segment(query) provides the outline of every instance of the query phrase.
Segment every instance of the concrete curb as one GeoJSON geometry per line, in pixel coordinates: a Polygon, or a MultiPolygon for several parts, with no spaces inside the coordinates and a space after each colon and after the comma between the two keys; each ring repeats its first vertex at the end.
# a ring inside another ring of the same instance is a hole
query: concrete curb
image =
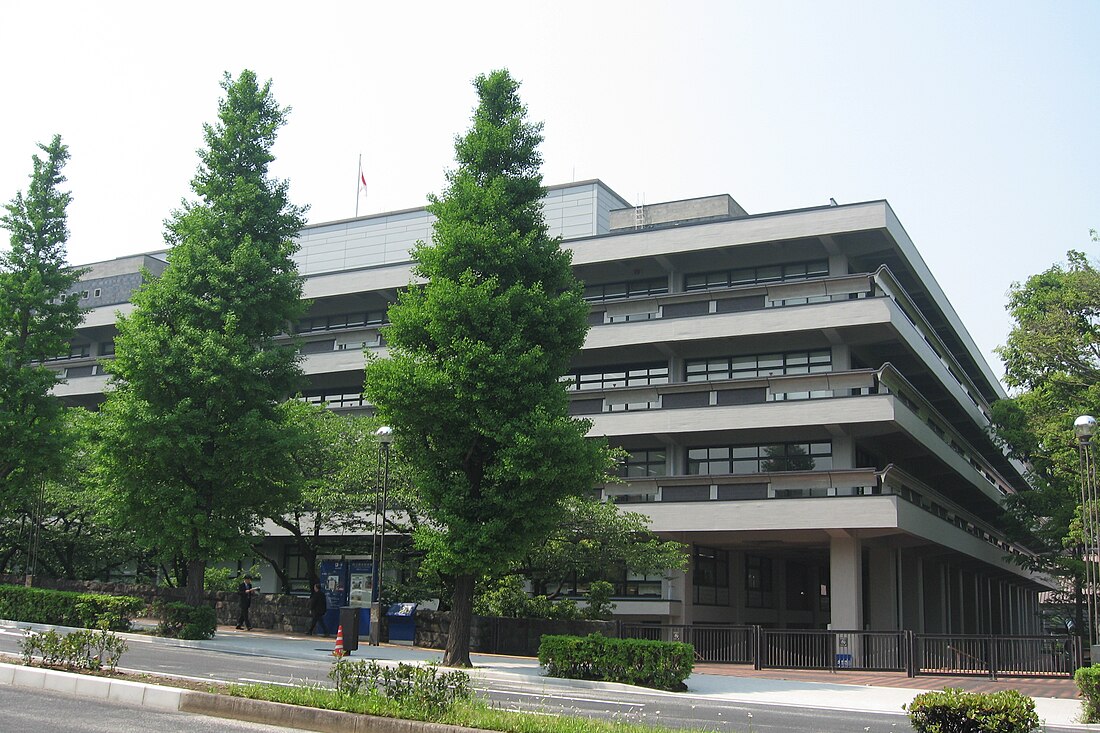
{"type": "Polygon", "coordinates": [[[208,693],[188,691],[181,697],[179,710],[183,712],[327,733],[462,733],[486,733],[475,729],[441,724],[396,719],[336,711],[208,693]]]}
{"type": "Polygon", "coordinates": [[[64,693],[162,710],[173,711],[179,710],[181,696],[187,691],[183,689],[55,670],[4,663],[0,663],[0,684],[29,689],[37,689],[64,693]]]}
{"type": "Polygon", "coordinates": [[[62,693],[165,711],[189,713],[327,733],[486,733],[473,729],[434,723],[386,718],[201,692],[153,684],[136,682],[28,666],[0,663],[0,685],[62,693]]]}

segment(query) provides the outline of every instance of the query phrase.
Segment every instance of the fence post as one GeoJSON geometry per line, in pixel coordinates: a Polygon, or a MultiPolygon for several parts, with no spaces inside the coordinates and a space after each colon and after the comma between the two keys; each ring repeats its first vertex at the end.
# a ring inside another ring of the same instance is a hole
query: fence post
{"type": "Polygon", "coordinates": [[[754,670],[762,670],[762,665],[763,647],[762,630],[759,625],[750,625],[753,646],[754,670]]]}
{"type": "Polygon", "coordinates": [[[991,635],[988,637],[989,651],[989,659],[990,679],[996,681],[997,677],[997,669],[998,663],[996,651],[997,647],[995,638],[991,635]]]}
{"type": "Polygon", "coordinates": [[[905,666],[907,677],[912,678],[916,676],[916,665],[915,661],[916,655],[916,648],[915,633],[911,630],[904,630],[902,638],[903,653],[905,660],[905,666]]]}

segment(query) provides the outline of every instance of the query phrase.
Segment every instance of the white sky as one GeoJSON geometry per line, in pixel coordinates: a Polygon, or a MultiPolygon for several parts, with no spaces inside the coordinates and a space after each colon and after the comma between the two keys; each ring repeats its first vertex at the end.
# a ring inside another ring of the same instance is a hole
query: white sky
{"type": "Polygon", "coordinates": [[[70,262],[85,263],[161,248],[163,220],[188,192],[203,123],[214,120],[222,72],[250,68],[273,81],[277,100],[295,109],[277,144],[275,174],[290,179],[294,201],[311,206],[311,224],[354,215],[357,160],[361,152],[370,189],[359,214],[419,206],[441,188],[456,134],[465,130],[475,98],[470,81],[476,74],[505,66],[519,79],[532,119],[545,121],[544,180],[547,185],[597,177],[630,201],[651,203],[728,192],[751,213],[884,198],[889,201],[977,342],[1000,374],[992,349],[1004,341],[1011,324],[1003,309],[1008,286],[1061,260],[1070,247],[1095,252],[1087,231],[1099,227],[1100,2],[762,2],[634,1],[348,3],[338,2],[54,2],[5,3],[0,9],[0,68],[4,69],[0,118],[0,201],[26,188],[34,144],[59,131],[71,150],[70,262]]]}

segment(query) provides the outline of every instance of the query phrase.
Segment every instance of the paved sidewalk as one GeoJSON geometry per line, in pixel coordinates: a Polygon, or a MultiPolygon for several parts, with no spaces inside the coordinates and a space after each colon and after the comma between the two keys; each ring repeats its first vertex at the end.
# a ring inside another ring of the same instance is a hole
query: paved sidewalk
{"type": "MultiPolygon", "coordinates": [[[[951,686],[976,691],[1016,689],[1035,698],[1038,715],[1049,725],[1072,726],[1080,730],[1100,730],[1100,725],[1077,725],[1081,707],[1072,680],[998,679],[959,677],[926,677],[908,678],[900,674],[850,671],[833,673],[802,670],[754,670],[748,666],[701,664],[687,681],[687,693],[654,693],[745,703],[902,714],[902,707],[920,692],[951,686]]],[[[286,659],[331,659],[334,638],[264,630],[243,631],[221,626],[214,640],[184,641],[126,633],[127,639],[135,643],[164,644],[286,659]]],[[[552,679],[543,676],[536,658],[473,653],[474,677],[520,680],[543,689],[577,687],[601,689],[638,689],[612,683],[552,679]]],[[[423,663],[442,660],[442,651],[389,644],[371,648],[363,641],[352,657],[390,662],[423,663]]],[[[0,621],[0,626],[36,626],[0,621]]]]}

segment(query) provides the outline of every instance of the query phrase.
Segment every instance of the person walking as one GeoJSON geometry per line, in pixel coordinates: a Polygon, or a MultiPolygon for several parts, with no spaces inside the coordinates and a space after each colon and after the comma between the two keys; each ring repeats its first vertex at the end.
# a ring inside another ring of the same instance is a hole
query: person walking
{"type": "Polygon", "coordinates": [[[240,607],[240,612],[237,622],[236,629],[240,629],[251,630],[252,628],[249,617],[249,611],[253,595],[259,591],[252,586],[252,577],[246,574],[238,587],[238,591],[240,607]]]}
{"type": "Polygon", "coordinates": [[[307,635],[313,635],[317,625],[320,624],[323,634],[326,638],[330,633],[324,619],[324,617],[328,609],[328,600],[326,594],[322,591],[319,583],[315,583],[309,597],[310,607],[311,621],[307,631],[307,635]]]}

